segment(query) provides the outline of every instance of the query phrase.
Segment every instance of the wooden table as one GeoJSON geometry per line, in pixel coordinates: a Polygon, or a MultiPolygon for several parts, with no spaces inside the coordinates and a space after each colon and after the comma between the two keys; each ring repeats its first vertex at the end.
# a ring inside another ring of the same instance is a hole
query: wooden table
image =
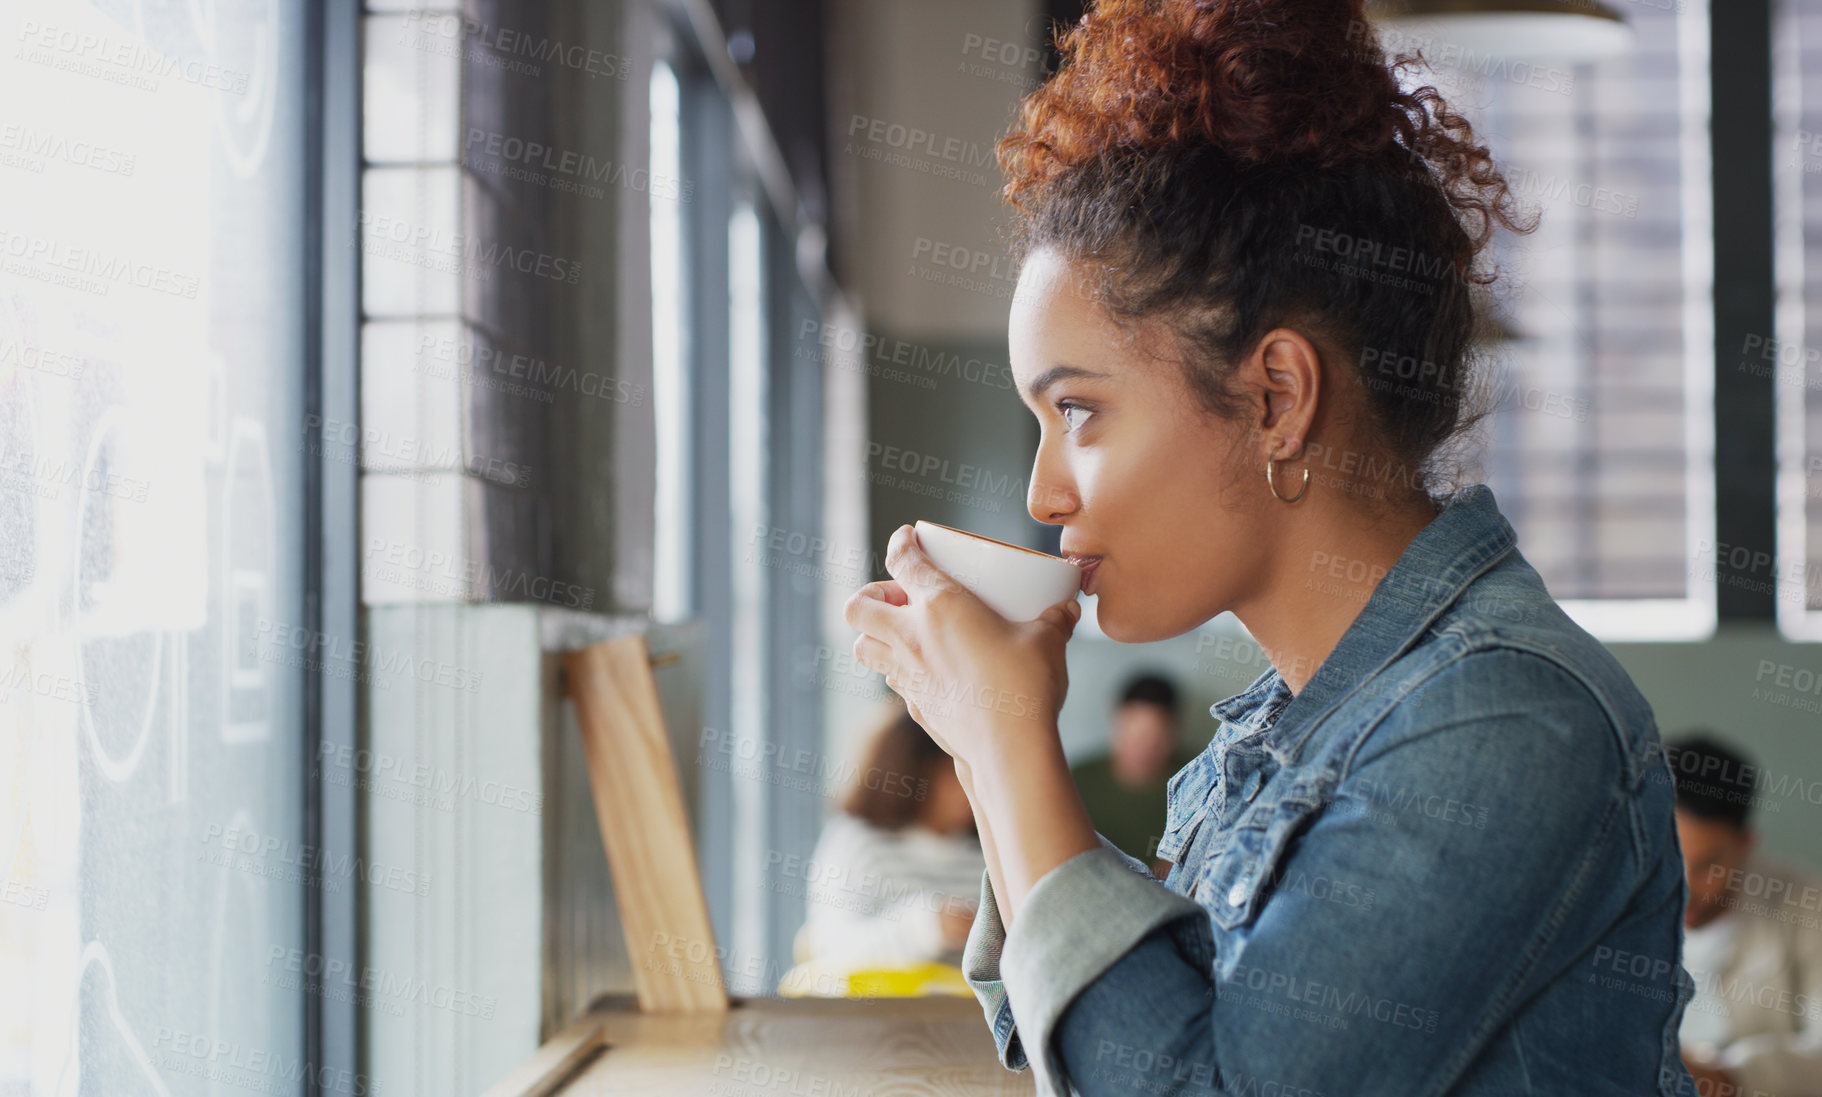
{"type": "Polygon", "coordinates": [[[1036,1093],[1031,1072],[1011,1072],[1000,1066],[980,1006],[973,998],[936,996],[898,999],[736,998],[726,1013],[640,1013],[631,998],[600,1001],[583,1020],[545,1047],[543,1064],[489,1092],[586,1097],[651,1094],[672,1097],[1017,1097],[1036,1093]],[[539,1069],[547,1083],[536,1084],[539,1069]]]}

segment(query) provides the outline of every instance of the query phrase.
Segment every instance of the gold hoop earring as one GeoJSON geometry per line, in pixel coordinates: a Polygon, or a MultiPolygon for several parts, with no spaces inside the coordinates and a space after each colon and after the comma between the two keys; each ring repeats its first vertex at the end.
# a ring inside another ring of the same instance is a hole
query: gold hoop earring
{"type": "Polygon", "coordinates": [[[1268,458],[1265,470],[1265,474],[1269,489],[1274,498],[1286,503],[1293,503],[1301,499],[1307,491],[1311,471],[1306,466],[1302,471],[1302,477],[1299,489],[1296,494],[1287,498],[1280,494],[1275,484],[1274,471],[1276,458],[1268,458]]]}

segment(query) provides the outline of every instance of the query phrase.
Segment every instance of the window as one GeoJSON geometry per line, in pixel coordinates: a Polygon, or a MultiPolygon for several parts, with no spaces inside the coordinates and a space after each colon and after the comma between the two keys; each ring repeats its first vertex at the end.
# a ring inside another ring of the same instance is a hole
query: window
{"type": "MultiPolygon", "coordinates": [[[[692,541],[689,514],[691,491],[691,455],[689,361],[683,203],[654,195],[650,201],[653,322],[653,383],[657,441],[653,619],[661,623],[687,618],[691,608],[692,541]]],[[[657,61],[650,82],[650,172],[653,179],[682,180],[681,90],[674,69],[657,61]]]]}
{"type": "Polygon", "coordinates": [[[779,863],[809,855],[821,820],[822,797],[798,788],[821,761],[824,695],[793,670],[820,641],[828,591],[814,578],[825,533],[823,441],[827,427],[823,363],[791,353],[796,333],[818,324],[829,287],[826,269],[807,274],[802,208],[759,101],[727,59],[725,42],[700,42],[701,28],[672,23],[656,52],[668,61],[651,80],[652,175],[675,171],[687,200],[653,211],[654,325],[677,333],[656,332],[654,381],[660,474],[657,513],[661,555],[672,552],[670,565],[679,632],[700,635],[701,726],[676,737],[697,742],[693,769],[699,868],[730,992],[769,995],[792,962],[791,942],[805,915],[801,880],[780,876],[779,863]]]}
{"type": "Polygon", "coordinates": [[[296,1094],[311,1084],[308,908],[314,891],[354,886],[305,829],[304,716],[317,634],[306,601],[306,468],[322,456],[305,405],[310,323],[306,197],[307,4],[129,7],[74,2],[14,5],[5,28],[12,45],[0,65],[0,172],[10,211],[0,234],[0,879],[0,1085],[3,1092],[162,1093],[218,1085],[296,1094]]]}
{"type": "Polygon", "coordinates": [[[1775,332],[1771,338],[1747,339],[1740,353],[1740,369],[1774,377],[1777,406],[1778,514],[1777,614],[1781,629],[1795,639],[1822,639],[1822,311],[1807,304],[1822,288],[1822,75],[1822,5],[1812,0],[1788,0],[1775,8],[1774,61],[1775,154],[1773,164],[1776,196],[1778,305],[1775,332]]]}
{"type": "MultiPolygon", "coordinates": [[[[737,203],[729,227],[730,356],[729,361],[729,521],[738,541],[750,531],[767,527],[768,414],[764,263],[759,215],[750,202],[737,203]]],[[[735,743],[768,743],[767,576],[761,557],[737,550],[730,560],[733,622],[731,735],[735,743]]],[[[765,783],[737,778],[732,783],[734,893],[732,955],[748,958],[764,954],[763,871],[766,862],[765,783]]],[[[730,993],[763,994],[770,988],[752,982],[743,964],[730,969],[730,993]]]]}
{"type": "Polygon", "coordinates": [[[1481,471],[1520,535],[1520,547],[1573,617],[1603,639],[1694,639],[1708,635],[1715,621],[1714,574],[1705,559],[1715,538],[1712,426],[1712,257],[1709,246],[1708,78],[1705,5],[1627,5],[1635,45],[1620,55],[1580,66],[1504,59],[1385,32],[1388,51],[1423,48],[1435,71],[1406,77],[1408,83],[1434,83],[1471,120],[1500,163],[1520,203],[1543,214],[1536,234],[1498,237],[1500,311],[1514,338],[1497,346],[1489,384],[1495,411],[1484,425],[1481,471]]]}

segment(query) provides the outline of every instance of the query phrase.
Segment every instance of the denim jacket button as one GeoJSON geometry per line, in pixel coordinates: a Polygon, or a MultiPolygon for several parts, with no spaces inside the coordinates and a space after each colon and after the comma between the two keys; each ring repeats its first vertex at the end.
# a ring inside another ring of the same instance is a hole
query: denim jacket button
{"type": "Polygon", "coordinates": [[[1234,884],[1228,895],[1228,901],[1231,906],[1241,906],[1245,900],[1248,878],[1243,877],[1234,884]]]}

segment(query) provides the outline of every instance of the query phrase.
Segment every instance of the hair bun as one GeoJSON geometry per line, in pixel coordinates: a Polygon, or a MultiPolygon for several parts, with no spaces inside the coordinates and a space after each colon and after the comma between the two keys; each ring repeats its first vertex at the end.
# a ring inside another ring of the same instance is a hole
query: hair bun
{"type": "Polygon", "coordinates": [[[1061,68],[1023,101],[1020,129],[999,142],[998,157],[1010,174],[1004,196],[1023,209],[1022,196],[1062,171],[1116,150],[1143,151],[1209,145],[1241,165],[1319,170],[1371,163],[1420,166],[1432,172],[1478,246],[1490,236],[1494,219],[1513,224],[1506,185],[1462,118],[1450,111],[1433,87],[1402,91],[1396,72],[1415,58],[1388,62],[1361,0],[1099,0],[1077,25],[1057,37],[1061,68]]]}

